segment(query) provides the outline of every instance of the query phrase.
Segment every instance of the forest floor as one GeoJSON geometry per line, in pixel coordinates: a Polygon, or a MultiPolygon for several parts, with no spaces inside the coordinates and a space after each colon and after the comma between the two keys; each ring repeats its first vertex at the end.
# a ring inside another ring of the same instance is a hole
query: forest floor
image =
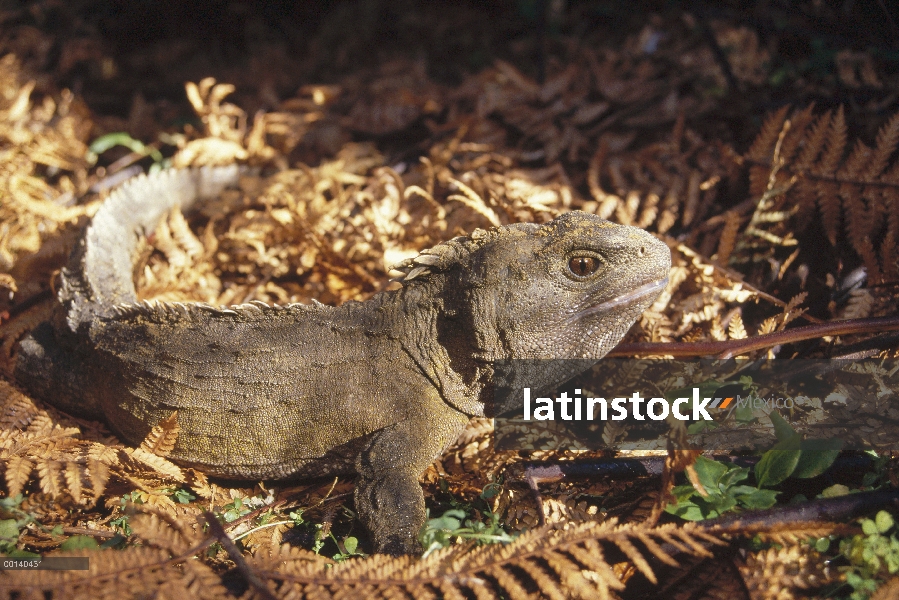
{"type": "MultiPolygon", "coordinates": [[[[891,401],[899,339],[886,317],[896,317],[899,253],[899,10],[882,2],[641,2],[508,0],[494,3],[401,1],[130,3],[33,0],[0,3],[0,361],[10,362],[17,340],[50,313],[57,276],[82,228],[109,192],[129,177],[151,169],[241,163],[259,167],[230,194],[194,215],[172,215],[150,240],[135,271],[140,298],[230,304],[363,300],[393,286],[389,267],[425,248],[473,230],[522,221],[545,222],[571,209],[652,231],[671,247],[673,266],[668,289],[629,331],[624,343],[729,342],[851,319],[855,335],[805,334],[742,354],[752,357],[868,360],[852,385],[885,401],[864,434],[899,419],[891,401]]],[[[699,519],[767,506],[843,496],[853,490],[895,497],[897,465],[888,431],[877,453],[845,453],[840,460],[862,460],[856,473],[822,472],[835,458],[801,481],[798,445],[788,468],[770,453],[737,490],[733,463],[698,462],[673,479],[697,453],[671,451],[666,476],[610,480],[599,473],[535,483],[533,464],[598,464],[614,451],[496,451],[491,421],[480,418],[421,478],[432,518],[427,540],[450,547],[411,562],[372,556],[352,512],[352,479],[231,484],[166,461],[163,426],[138,451],[122,445],[103,425],[62,414],[0,381],[0,488],[0,550],[11,557],[92,552],[88,572],[0,571],[0,590],[10,594],[138,596],[148,589],[162,595],[277,597],[350,594],[509,598],[540,595],[700,598],[866,597],[899,595],[899,539],[891,514],[874,501],[867,523],[822,513],[812,523],[785,513],[755,525],[727,523],[717,530],[684,524],[674,514],[699,519]],[[501,545],[451,544],[491,537],[516,541],[501,545]],[[715,494],[691,496],[690,483],[715,494]],[[223,525],[198,524],[212,512],[223,525]],[[787,471],[777,480],[769,462],[787,471]]],[[[796,433],[760,413],[746,417],[765,424],[770,446],[796,433]]],[[[603,439],[616,448],[628,432],[605,431],[603,439]]]]}

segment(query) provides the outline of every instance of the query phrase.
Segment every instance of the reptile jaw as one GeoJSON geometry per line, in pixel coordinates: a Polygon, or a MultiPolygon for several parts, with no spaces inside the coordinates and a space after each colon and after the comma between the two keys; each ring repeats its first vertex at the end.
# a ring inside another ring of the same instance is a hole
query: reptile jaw
{"type": "Polygon", "coordinates": [[[668,277],[662,279],[650,282],[642,285],[631,291],[579,311],[572,317],[579,319],[595,314],[609,311],[621,306],[632,304],[645,297],[650,295],[657,294],[663,290],[668,283],[668,277]]]}

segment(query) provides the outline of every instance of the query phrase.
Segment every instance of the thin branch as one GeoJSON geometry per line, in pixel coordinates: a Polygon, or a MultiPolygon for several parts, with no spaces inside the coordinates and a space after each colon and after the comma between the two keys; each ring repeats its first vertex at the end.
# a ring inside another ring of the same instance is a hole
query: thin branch
{"type": "Polygon", "coordinates": [[[265,583],[253,570],[246,561],[240,551],[229,536],[224,530],[221,524],[213,513],[207,511],[202,515],[209,528],[210,533],[218,540],[236,566],[246,582],[265,600],[276,600],[276,596],[272,592],[265,583]]]}
{"type": "Polygon", "coordinates": [[[899,316],[889,317],[842,320],[810,325],[738,340],[718,341],[661,343],[657,342],[622,344],[613,349],[607,356],[612,357],[625,357],[655,355],[665,355],[681,357],[714,356],[721,359],[727,359],[756,350],[765,349],[780,345],[828,336],[846,335],[864,333],[879,333],[899,330],[899,316]]]}

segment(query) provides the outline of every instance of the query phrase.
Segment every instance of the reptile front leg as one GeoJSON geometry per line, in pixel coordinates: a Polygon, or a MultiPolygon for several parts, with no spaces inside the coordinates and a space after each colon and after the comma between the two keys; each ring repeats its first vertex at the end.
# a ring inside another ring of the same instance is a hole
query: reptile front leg
{"type": "Polygon", "coordinates": [[[375,552],[396,555],[421,553],[418,535],[426,519],[424,496],[418,480],[421,474],[436,457],[459,436],[470,417],[442,403],[427,415],[412,418],[385,428],[376,433],[369,444],[357,459],[358,478],[355,491],[355,504],[358,517],[371,534],[375,547],[375,552]]]}

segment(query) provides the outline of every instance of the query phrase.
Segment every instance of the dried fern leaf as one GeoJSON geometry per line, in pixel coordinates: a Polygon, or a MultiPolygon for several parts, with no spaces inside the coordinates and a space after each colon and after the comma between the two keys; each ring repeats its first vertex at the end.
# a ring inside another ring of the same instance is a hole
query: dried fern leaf
{"type": "Polygon", "coordinates": [[[746,339],[748,336],[743,323],[741,315],[739,313],[735,313],[728,324],[728,332],[730,339],[746,339]]]}
{"type": "MultiPolygon", "coordinates": [[[[168,550],[144,546],[112,551],[97,551],[89,553],[90,567],[89,571],[13,570],[0,572],[0,591],[19,598],[40,598],[44,600],[63,600],[81,598],[114,599],[121,600],[146,598],[148,592],[160,598],[191,598],[215,600],[229,596],[220,578],[209,566],[188,556],[173,558],[168,550]]],[[[54,553],[53,556],[85,556],[83,552],[54,553]]]]}
{"type": "Polygon", "coordinates": [[[180,428],[177,417],[178,411],[176,410],[170,416],[163,419],[153,427],[151,431],[140,445],[140,449],[151,454],[161,457],[167,456],[173,449],[176,443],[180,428]]]}
{"type": "Polygon", "coordinates": [[[277,593],[301,595],[333,594],[352,589],[356,595],[368,597],[415,597],[438,590],[447,597],[450,583],[457,597],[497,598],[550,597],[610,598],[625,586],[605,557],[605,550],[610,548],[624,554],[629,562],[650,580],[655,576],[649,558],[657,559],[669,564],[676,564],[670,553],[678,550],[693,555],[711,556],[705,544],[721,542],[692,525],[681,527],[670,525],[657,528],[634,524],[620,525],[612,520],[605,523],[587,522],[559,531],[531,530],[508,545],[494,545],[475,548],[447,548],[434,553],[422,560],[376,556],[363,560],[350,561],[329,567],[326,563],[297,553],[298,560],[286,561],[280,559],[284,551],[254,557],[256,567],[264,577],[281,582],[277,593]]]}
{"type": "Polygon", "coordinates": [[[5,460],[5,468],[4,475],[9,496],[14,497],[22,492],[26,484],[30,478],[34,468],[34,463],[24,457],[18,456],[12,456],[5,460]]]}
{"type": "Polygon", "coordinates": [[[785,593],[791,595],[793,591],[816,588],[826,584],[833,580],[833,575],[829,574],[821,556],[806,544],[772,548],[748,556],[744,564],[738,567],[753,598],[776,599],[784,597],[785,593]]]}
{"type": "Polygon", "coordinates": [[[158,456],[140,448],[135,449],[127,448],[123,448],[118,451],[119,461],[124,465],[134,467],[137,471],[150,469],[170,478],[176,481],[183,482],[185,478],[184,474],[180,467],[162,457],[158,456]]]}
{"type": "Polygon", "coordinates": [[[736,244],[737,235],[743,220],[738,213],[732,211],[725,214],[725,225],[719,238],[717,255],[716,259],[719,264],[723,265],[727,265],[736,244]]]}

